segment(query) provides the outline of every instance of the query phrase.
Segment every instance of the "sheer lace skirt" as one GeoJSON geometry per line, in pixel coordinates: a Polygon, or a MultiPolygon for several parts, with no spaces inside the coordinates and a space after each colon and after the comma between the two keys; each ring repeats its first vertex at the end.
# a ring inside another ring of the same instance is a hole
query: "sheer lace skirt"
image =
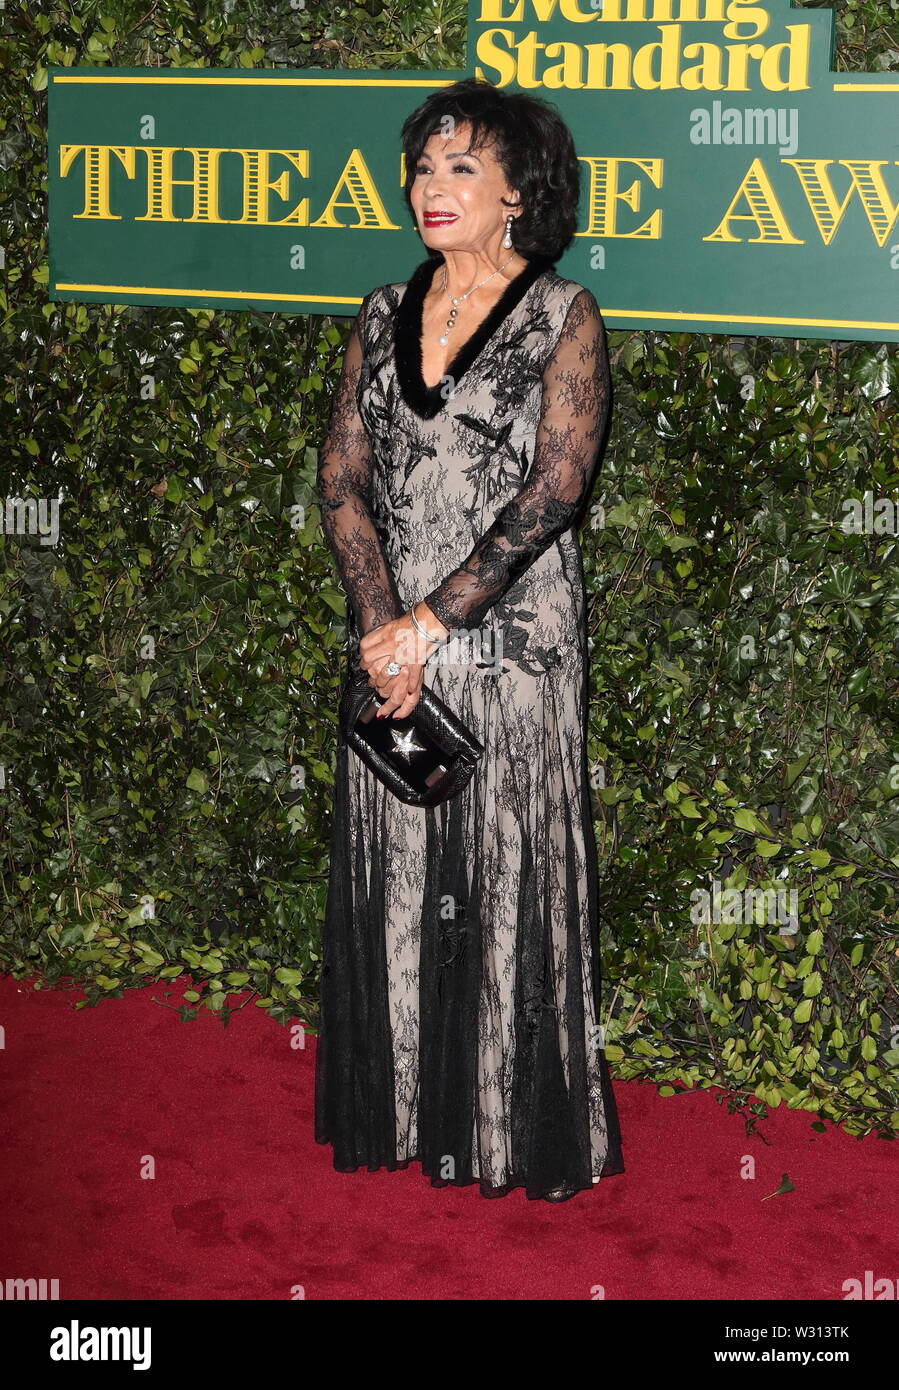
{"type": "Polygon", "coordinates": [[[516,670],[514,683],[480,669],[439,666],[428,670],[427,683],[459,713],[486,746],[476,778],[461,795],[435,809],[414,808],[397,801],[344,746],[339,751],[322,984],[322,1028],[317,1061],[316,1139],[333,1145],[337,1169],[396,1167],[417,1159],[434,1185],[479,1183],[483,1195],[499,1195],[520,1186],[533,1198],[562,1187],[575,1190],[622,1169],[619,1130],[600,1030],[595,851],[580,723],[582,672],[562,665],[533,677],[516,670]]]}

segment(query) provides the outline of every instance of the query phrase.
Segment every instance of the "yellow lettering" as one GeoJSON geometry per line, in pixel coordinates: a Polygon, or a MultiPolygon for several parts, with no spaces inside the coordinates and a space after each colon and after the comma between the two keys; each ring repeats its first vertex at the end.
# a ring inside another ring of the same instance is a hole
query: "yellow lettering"
{"type": "MultiPolygon", "coordinates": [[[[767,10],[749,0],[730,0],[726,8],[728,22],[724,24],[722,32],[728,38],[749,40],[759,37],[769,28],[770,16],[767,10]],[[747,34],[740,34],[740,25],[752,24],[752,31],[747,34]]],[[[723,17],[715,16],[715,22],[720,22],[723,17]]]]}
{"type": "Polygon", "coordinates": [[[760,37],[769,27],[771,17],[766,9],[754,0],[731,0],[725,5],[724,0],[644,0],[605,0],[601,8],[596,8],[587,0],[482,0],[475,22],[481,24],[521,24],[533,22],[544,25],[557,17],[571,23],[643,23],[660,25],[673,22],[686,23],[702,22],[722,26],[726,38],[749,40],[760,37]],[[741,26],[751,26],[751,33],[740,33],[741,26]]]}
{"type": "Polygon", "coordinates": [[[308,151],[254,150],[243,150],[242,154],[244,166],[243,181],[243,214],[239,222],[255,225],[308,225],[308,198],[301,199],[294,209],[283,218],[272,221],[269,217],[269,191],[286,201],[289,195],[289,171],[285,168],[275,180],[271,176],[271,156],[276,155],[286,158],[303,178],[308,177],[308,151]]]}
{"type": "Polygon", "coordinates": [[[224,151],[220,149],[207,149],[193,148],[188,151],[194,156],[195,170],[195,192],[194,213],[185,221],[209,223],[221,223],[225,220],[219,216],[220,156],[224,151]]]}
{"type": "Polygon", "coordinates": [[[134,220],[163,221],[168,222],[177,221],[173,211],[173,192],[175,185],[194,187],[196,210],[196,178],[185,180],[173,178],[173,163],[175,154],[181,152],[180,147],[158,147],[148,146],[143,149],[148,163],[147,194],[147,212],[134,220]]]}
{"type": "Polygon", "coordinates": [[[718,227],[710,234],[702,239],[706,241],[739,242],[742,238],[732,234],[726,224],[732,221],[751,221],[758,227],[760,234],[747,240],[772,244],[804,244],[803,240],[793,236],[760,159],[756,158],[752,163],[718,227]],[[732,210],[741,197],[745,197],[750,209],[750,213],[738,214],[732,210]]]}
{"type": "Polygon", "coordinates": [[[699,57],[700,61],[697,65],[683,70],[680,81],[683,89],[692,91],[705,90],[721,90],[725,87],[722,78],[722,55],[719,46],[703,42],[696,42],[684,46],[683,53],[684,58],[699,57]]]}
{"type": "Polygon", "coordinates": [[[680,86],[679,69],[679,57],[681,33],[680,25],[670,25],[662,29],[660,41],[647,44],[636,51],[633,62],[633,80],[636,85],[647,90],[660,90],[675,89],[680,86]],[[652,72],[652,60],[657,51],[659,55],[659,76],[657,81],[652,72]]]}
{"type": "MultiPolygon", "coordinates": [[[[589,6],[589,0],[584,0],[588,7],[587,13],[581,10],[577,0],[531,0],[530,7],[537,22],[544,23],[551,21],[558,6],[562,19],[572,23],[592,23],[601,17],[599,11],[589,6]]],[[[524,0],[517,0],[509,11],[503,8],[504,0],[482,0],[481,9],[475,22],[482,23],[524,23],[524,0]]]]}
{"type": "Polygon", "coordinates": [[[556,68],[548,67],[543,70],[542,85],[548,89],[580,89],[583,85],[581,77],[581,59],[582,51],[579,45],[573,43],[560,42],[545,45],[545,54],[547,59],[562,56],[562,61],[556,68]]]}
{"type": "Polygon", "coordinates": [[[588,71],[586,86],[590,89],[626,90],[630,88],[630,67],[631,49],[623,43],[599,43],[587,45],[588,71]],[[612,80],[607,82],[609,57],[612,61],[612,80]]]}
{"type": "Polygon", "coordinates": [[[825,245],[829,245],[840,224],[854,192],[858,192],[866,216],[879,246],[883,248],[899,214],[899,202],[893,204],[879,168],[889,161],[843,160],[837,161],[849,170],[852,184],[842,202],[838,204],[826,168],[831,161],[824,159],[785,159],[781,161],[795,168],[816,224],[825,245]]]}
{"type": "Polygon", "coordinates": [[[331,197],[322,214],[311,226],[316,227],[339,227],[347,225],[338,221],[333,212],[338,207],[354,207],[358,215],[358,219],[354,226],[382,229],[400,230],[399,225],[391,222],[360,150],[356,148],[350,154],[331,197]],[[350,196],[350,201],[338,201],[338,193],[345,184],[350,196]]]}
{"type": "Polygon", "coordinates": [[[789,40],[762,50],[759,75],[762,86],[771,91],[792,90],[806,90],[810,87],[807,80],[809,73],[810,25],[787,25],[786,29],[790,36],[789,40]],[[788,56],[788,74],[785,80],[780,74],[780,59],[785,52],[788,56]]]}
{"type": "MultiPolygon", "coordinates": [[[[134,220],[169,222],[186,220],[207,220],[198,216],[198,211],[205,203],[200,187],[201,175],[197,156],[201,151],[179,147],[163,147],[147,146],[142,148],[147,160],[147,211],[134,220]],[[182,219],[175,216],[173,206],[173,192],[178,185],[193,188],[193,211],[189,219],[182,219]],[[173,171],[174,156],[179,153],[192,155],[194,174],[190,179],[175,179],[173,171]]],[[[214,153],[216,157],[215,164],[222,151],[203,151],[207,156],[214,153]]],[[[221,221],[215,208],[211,221],[221,221]]],[[[209,177],[210,161],[205,161],[207,178],[209,177]]]]}
{"type": "Polygon", "coordinates": [[[77,145],[60,145],[60,178],[67,177],[77,156],[84,153],[84,203],[82,211],[74,215],[78,219],[101,220],[121,220],[120,215],[111,213],[109,205],[110,187],[109,165],[112,155],[120,162],[128,178],[133,178],[135,170],[135,148],[130,146],[125,147],[77,145]]]}
{"type": "Polygon", "coordinates": [[[636,180],[625,190],[618,189],[619,174],[623,165],[633,165],[648,177],[657,189],[662,187],[662,162],[659,158],[643,159],[584,157],[589,172],[587,194],[587,227],[581,235],[591,237],[614,237],[622,239],[659,239],[661,232],[662,210],[657,208],[640,227],[627,231],[620,230],[617,222],[618,202],[624,202],[634,211],[639,211],[641,187],[636,180]]]}
{"type": "Polygon", "coordinates": [[[478,79],[491,81],[492,85],[501,88],[515,81],[517,64],[514,52],[514,35],[510,30],[493,29],[477,35],[476,54],[483,66],[475,65],[474,74],[478,79]],[[495,76],[490,76],[486,69],[491,69],[495,76]]]}

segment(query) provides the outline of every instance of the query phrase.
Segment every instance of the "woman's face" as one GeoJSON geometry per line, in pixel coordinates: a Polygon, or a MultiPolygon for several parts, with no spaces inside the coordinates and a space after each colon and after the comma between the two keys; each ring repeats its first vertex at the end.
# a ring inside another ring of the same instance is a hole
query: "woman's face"
{"type": "Polygon", "coordinates": [[[491,145],[482,146],[476,155],[467,153],[471,126],[459,124],[448,137],[439,132],[430,137],[417,164],[410,196],[419,231],[426,246],[439,250],[494,251],[505,230],[506,217],[511,210],[502,203],[501,198],[517,201],[516,195],[507,185],[501,167],[493,154],[491,145]],[[429,214],[448,214],[445,220],[429,220],[429,214]]]}

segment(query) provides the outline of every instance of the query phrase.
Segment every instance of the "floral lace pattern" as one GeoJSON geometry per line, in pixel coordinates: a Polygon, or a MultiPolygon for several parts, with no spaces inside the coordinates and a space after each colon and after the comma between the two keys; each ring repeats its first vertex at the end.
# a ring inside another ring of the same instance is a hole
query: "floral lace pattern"
{"type": "Polygon", "coordinates": [[[350,601],[350,629],[364,634],[424,597],[454,639],[427,664],[425,681],[468,725],[486,749],[477,773],[463,793],[431,811],[407,806],[393,798],[344,745],[339,748],[322,978],[322,1030],[317,1057],[316,1139],[332,1144],[338,1169],[397,1167],[417,1158],[433,1184],[478,1182],[485,1197],[523,1187],[530,1198],[583,1187],[623,1168],[616,1108],[601,1043],[595,853],[585,755],[586,679],[585,593],[576,524],[587,499],[611,411],[609,364],[601,315],[592,293],[543,263],[531,263],[453,359],[446,382],[430,388],[421,375],[421,303],[435,271],[429,259],[404,283],[383,285],[366,296],[351,335],[318,469],[323,524],[350,601]]]}

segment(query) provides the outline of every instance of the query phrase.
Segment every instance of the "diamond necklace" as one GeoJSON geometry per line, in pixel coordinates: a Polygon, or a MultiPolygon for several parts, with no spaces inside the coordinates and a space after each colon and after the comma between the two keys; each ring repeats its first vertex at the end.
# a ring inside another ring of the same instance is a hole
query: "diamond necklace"
{"type": "Polygon", "coordinates": [[[509,258],[483,281],[461,296],[454,296],[447,290],[448,272],[446,265],[444,270],[443,288],[446,292],[453,306],[450,313],[444,333],[439,339],[440,345],[446,345],[448,341],[447,335],[454,325],[458,310],[459,304],[484,285],[510,263],[516,253],[509,258]]]}

